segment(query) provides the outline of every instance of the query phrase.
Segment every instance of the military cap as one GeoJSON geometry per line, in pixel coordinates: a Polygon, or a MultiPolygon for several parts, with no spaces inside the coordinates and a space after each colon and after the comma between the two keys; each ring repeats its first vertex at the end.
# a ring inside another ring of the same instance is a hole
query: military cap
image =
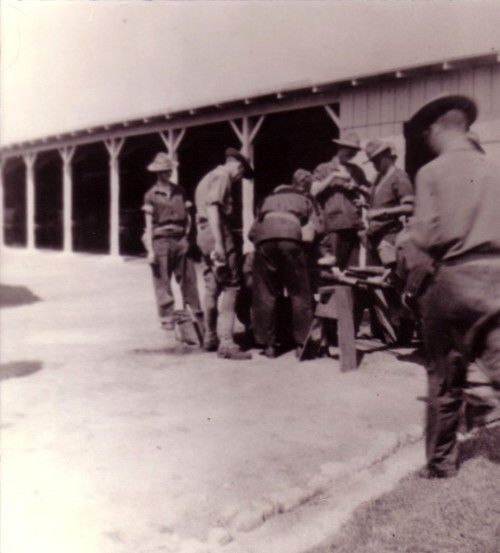
{"type": "Polygon", "coordinates": [[[240,162],[243,166],[245,170],[243,177],[249,179],[254,176],[254,172],[248,159],[241,152],[234,148],[230,147],[225,150],[225,159],[231,158],[235,159],[240,162]]]}
{"type": "Polygon", "coordinates": [[[423,132],[439,118],[446,113],[452,110],[458,110],[465,114],[469,127],[476,119],[478,112],[476,101],[466,96],[460,95],[445,95],[438,97],[422,106],[411,118],[408,123],[411,129],[417,132],[423,132]]]}
{"type": "Polygon", "coordinates": [[[159,172],[172,170],[176,168],[176,163],[171,159],[167,153],[163,152],[158,152],[153,161],[147,167],[148,171],[153,172],[159,172]]]}

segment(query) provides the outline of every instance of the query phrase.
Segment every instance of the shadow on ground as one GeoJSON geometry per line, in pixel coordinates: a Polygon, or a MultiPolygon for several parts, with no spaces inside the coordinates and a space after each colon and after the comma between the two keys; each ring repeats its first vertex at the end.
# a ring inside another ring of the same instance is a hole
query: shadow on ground
{"type": "Polygon", "coordinates": [[[32,293],[29,289],[23,286],[16,286],[0,284],[0,307],[12,307],[30,304],[40,301],[42,299],[32,293]]]}
{"type": "Polygon", "coordinates": [[[205,352],[196,346],[192,346],[184,344],[179,344],[170,347],[158,348],[138,348],[131,350],[131,353],[135,355],[154,355],[158,354],[171,355],[200,354],[205,352]]]}
{"type": "Polygon", "coordinates": [[[483,457],[496,464],[500,464],[500,425],[490,428],[484,428],[479,430],[478,434],[470,439],[465,441],[460,444],[460,449],[459,456],[461,464],[477,457],[483,457]]]}
{"type": "Polygon", "coordinates": [[[39,361],[17,361],[19,362],[4,363],[0,364],[0,379],[1,381],[13,378],[23,377],[31,375],[41,370],[42,368],[42,363],[39,361]]]}

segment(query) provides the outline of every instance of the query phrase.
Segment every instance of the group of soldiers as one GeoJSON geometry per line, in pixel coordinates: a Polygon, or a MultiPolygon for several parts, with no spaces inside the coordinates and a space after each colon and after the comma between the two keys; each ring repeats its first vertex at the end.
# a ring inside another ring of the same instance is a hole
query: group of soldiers
{"type": "Polygon", "coordinates": [[[144,197],[145,229],[143,240],[157,279],[156,291],[162,325],[168,330],[174,330],[174,299],[169,282],[174,274],[180,286],[185,306],[203,331],[203,348],[225,359],[248,359],[252,356],[234,341],[237,300],[243,289],[251,289],[250,315],[246,324],[252,329],[254,340],[269,358],[279,354],[278,306],[285,290],[291,306],[289,324],[296,349],[301,350],[314,318],[315,269],[319,266],[334,266],[340,271],[358,263],[361,243],[365,246],[368,265],[380,265],[396,271],[404,265],[402,296],[419,316],[428,361],[427,464],[421,475],[429,478],[453,476],[458,464],[456,434],[468,364],[474,362],[489,375],[497,392],[500,384],[500,169],[485,153],[469,129],[477,116],[476,102],[464,96],[442,96],[419,109],[408,122],[408,131],[425,143],[436,157],[418,171],[414,185],[404,171],[396,165],[397,156],[392,144],[379,140],[368,141],[363,150],[367,161],[372,163],[377,175],[371,184],[360,166],[351,161],[362,149],[357,134],[351,131],[333,140],[334,156],[311,172],[297,168],[290,184],[279,185],[259,204],[249,236],[256,250],[242,262],[234,223],[232,188],[244,178],[252,178],[254,172],[248,159],[233,147],[225,150],[225,162],[207,173],[199,182],[194,195],[195,211],[183,188],[170,181],[174,164],[166,153],[158,153],[148,169],[156,174],[157,181],[144,197]],[[190,255],[194,224],[205,286],[203,305],[199,297],[194,263],[190,255]]]}

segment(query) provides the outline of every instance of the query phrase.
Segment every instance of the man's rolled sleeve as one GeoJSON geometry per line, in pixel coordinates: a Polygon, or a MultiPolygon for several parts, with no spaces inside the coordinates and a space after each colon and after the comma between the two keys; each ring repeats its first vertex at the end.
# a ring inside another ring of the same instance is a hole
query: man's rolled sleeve
{"type": "Polygon", "coordinates": [[[414,243],[421,249],[431,254],[436,252],[439,247],[441,242],[440,231],[440,222],[437,207],[437,197],[434,183],[428,170],[424,167],[417,173],[416,180],[416,191],[414,216],[411,227],[411,237],[414,243]]]}
{"type": "Polygon", "coordinates": [[[154,206],[153,208],[152,196],[150,192],[149,191],[145,194],[143,204],[141,210],[145,213],[149,214],[153,214],[154,206]]]}

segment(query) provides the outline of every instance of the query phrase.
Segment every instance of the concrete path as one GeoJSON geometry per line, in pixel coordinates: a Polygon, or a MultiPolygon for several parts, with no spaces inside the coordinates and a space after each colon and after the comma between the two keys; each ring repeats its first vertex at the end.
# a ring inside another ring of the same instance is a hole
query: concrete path
{"type": "MultiPolygon", "coordinates": [[[[127,261],[94,256],[36,253],[8,250],[2,253],[2,283],[27,287],[41,301],[1,310],[2,405],[2,553],[111,553],[288,551],[277,545],[300,525],[300,513],[323,497],[348,488],[352,478],[399,448],[420,438],[424,403],[417,399],[425,395],[425,373],[409,351],[399,350],[399,360],[394,353],[382,352],[367,355],[358,371],[342,375],[335,360],[323,359],[299,363],[291,353],[271,362],[255,353],[251,362],[218,361],[215,355],[180,346],[157,326],[149,269],[143,261],[127,261]]],[[[300,544],[302,549],[322,539],[324,527],[311,524],[308,541],[300,544]]],[[[335,496],[339,507],[344,493],[348,509],[347,491],[335,496]]]]}

